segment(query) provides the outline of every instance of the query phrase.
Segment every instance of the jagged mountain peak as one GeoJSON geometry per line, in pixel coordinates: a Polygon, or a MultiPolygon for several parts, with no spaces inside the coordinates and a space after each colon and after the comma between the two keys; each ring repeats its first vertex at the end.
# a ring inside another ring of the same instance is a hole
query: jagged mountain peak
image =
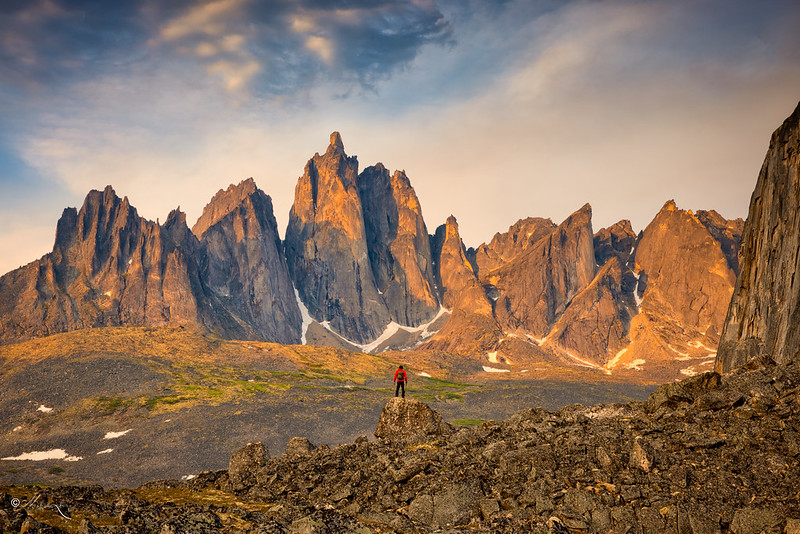
{"type": "Polygon", "coordinates": [[[262,191],[257,186],[252,177],[241,181],[237,184],[231,184],[228,188],[219,190],[204,208],[203,212],[193,227],[192,232],[200,239],[207,230],[234,210],[241,206],[247,199],[256,196],[260,197],[269,202],[271,208],[271,199],[262,191]]]}
{"type": "Polygon", "coordinates": [[[660,211],[675,211],[679,209],[674,199],[669,199],[671,200],[666,201],[664,205],[662,207],[660,211]]]}
{"type": "Polygon", "coordinates": [[[330,152],[331,150],[339,152],[339,151],[344,152],[344,147],[342,139],[340,133],[337,131],[333,131],[330,136],[330,141],[328,151],[330,152]]]}

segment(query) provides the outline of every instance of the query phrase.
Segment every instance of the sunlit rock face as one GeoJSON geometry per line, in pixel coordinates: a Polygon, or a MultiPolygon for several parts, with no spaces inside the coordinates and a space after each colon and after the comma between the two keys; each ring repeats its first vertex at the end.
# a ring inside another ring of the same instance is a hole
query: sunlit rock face
{"type": "Polygon", "coordinates": [[[742,366],[749,360],[763,354],[769,355],[779,363],[800,360],[800,237],[800,179],[797,172],[800,167],[800,105],[774,133],[752,196],[748,216],[741,239],[741,247],[738,258],[739,274],[721,338],[716,364],[718,370],[724,372],[742,366]]]}
{"type": "Polygon", "coordinates": [[[359,176],[357,158],[346,156],[340,135],[334,132],[324,155],[316,154],[308,163],[296,186],[285,242],[287,263],[296,288],[313,318],[328,325],[332,330],[355,343],[364,344],[375,340],[392,320],[405,326],[416,326],[433,318],[439,309],[428,237],[419,201],[405,173],[400,170],[392,174],[380,164],[366,169],[359,176]]]}
{"type": "Polygon", "coordinates": [[[5,341],[95,326],[128,324],[157,326],[168,323],[198,323],[203,321],[205,302],[196,259],[199,243],[186,225],[185,215],[177,210],[170,213],[164,225],[141,218],[126,198],[119,198],[110,186],[103,191],[90,191],[80,209],[66,208],[58,224],[53,252],[0,278],[0,336],[5,341]]]}

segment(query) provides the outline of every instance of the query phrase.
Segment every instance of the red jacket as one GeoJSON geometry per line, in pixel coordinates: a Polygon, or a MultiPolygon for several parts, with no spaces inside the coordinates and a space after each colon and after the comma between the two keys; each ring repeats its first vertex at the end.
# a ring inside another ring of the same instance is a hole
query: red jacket
{"type": "Polygon", "coordinates": [[[407,377],[406,372],[402,369],[397,369],[397,370],[394,376],[394,381],[396,382],[400,381],[401,382],[407,382],[407,377]]]}

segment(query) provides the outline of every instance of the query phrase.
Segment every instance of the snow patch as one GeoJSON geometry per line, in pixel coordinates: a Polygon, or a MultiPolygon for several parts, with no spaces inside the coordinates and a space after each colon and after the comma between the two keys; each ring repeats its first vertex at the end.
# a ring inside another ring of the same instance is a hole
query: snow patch
{"type": "Polygon", "coordinates": [[[399,324],[394,321],[390,322],[385,328],[381,335],[372,342],[368,344],[360,344],[349,342],[361,349],[364,353],[371,353],[400,330],[410,333],[420,333],[421,342],[434,335],[437,331],[429,331],[428,328],[442,316],[446,313],[451,313],[451,311],[441,306],[436,314],[431,320],[416,327],[404,326],[399,324]]]}
{"type": "Polygon", "coordinates": [[[680,371],[681,374],[689,377],[694,376],[698,373],[691,367],[688,368],[682,369],[680,371]]]}
{"type": "Polygon", "coordinates": [[[103,439],[106,440],[111,439],[115,439],[125,435],[125,434],[129,433],[132,429],[127,429],[127,430],[119,432],[107,432],[104,437],[103,439]]]}
{"type": "Polygon", "coordinates": [[[113,452],[114,449],[113,448],[109,448],[102,451],[97,452],[96,454],[98,455],[107,454],[113,452]]]}
{"type": "Polygon", "coordinates": [[[362,352],[371,353],[375,350],[382,344],[387,341],[401,329],[402,326],[392,320],[385,328],[381,335],[372,342],[364,345],[358,345],[362,350],[362,352]]]}
{"type": "Polygon", "coordinates": [[[415,374],[417,374],[417,376],[426,377],[431,377],[431,375],[425,372],[420,372],[415,374]]]}
{"type": "Polygon", "coordinates": [[[482,366],[482,367],[485,372],[492,373],[509,373],[512,371],[505,369],[499,369],[491,367],[486,366],[482,366]]]}
{"type": "Polygon", "coordinates": [[[301,332],[301,344],[306,345],[307,343],[306,336],[308,328],[314,320],[310,315],[309,311],[300,298],[298,290],[292,285],[295,294],[297,303],[300,310],[302,319],[301,332]]]}
{"type": "Polygon", "coordinates": [[[530,371],[527,369],[523,369],[525,370],[521,370],[520,373],[526,373],[530,371]]]}
{"type": "Polygon", "coordinates": [[[107,291],[103,294],[106,296],[110,298],[112,296],[112,292],[111,291],[107,291]]]}
{"type": "Polygon", "coordinates": [[[625,369],[631,370],[642,371],[641,366],[645,364],[646,362],[645,360],[641,359],[637,359],[627,364],[625,364],[625,369]]]}
{"type": "Polygon", "coordinates": [[[15,427],[12,431],[12,432],[16,432],[22,429],[24,427],[20,426],[15,427]]]}
{"type": "Polygon", "coordinates": [[[642,297],[639,296],[638,288],[641,270],[638,274],[632,270],[631,271],[637,281],[637,283],[633,291],[633,296],[636,303],[637,309],[641,310],[642,297]]]}
{"type": "Polygon", "coordinates": [[[495,364],[499,363],[497,357],[497,351],[493,351],[495,352],[490,352],[486,355],[490,363],[495,363],[495,364]]]}
{"type": "Polygon", "coordinates": [[[709,347],[705,345],[700,341],[689,341],[688,345],[695,348],[701,348],[713,353],[716,354],[716,349],[712,348],[709,347]]]}
{"type": "Polygon", "coordinates": [[[668,343],[668,348],[680,356],[676,358],[676,360],[681,361],[685,361],[691,359],[690,355],[688,353],[682,352],[679,351],[670,345],[668,343]]]}
{"type": "Polygon", "coordinates": [[[50,460],[60,460],[73,462],[81,460],[84,458],[70,455],[63,449],[54,449],[46,451],[35,451],[24,453],[15,457],[5,457],[1,459],[10,461],[23,460],[37,461],[50,460]]]}
{"type": "Polygon", "coordinates": [[[185,475],[181,477],[182,480],[186,480],[186,481],[194,479],[198,475],[192,474],[188,475],[185,475]]]}
{"type": "Polygon", "coordinates": [[[564,349],[562,349],[564,353],[576,362],[579,366],[591,368],[601,370],[606,374],[610,374],[610,370],[604,368],[594,363],[579,357],[564,349]]]}
{"type": "Polygon", "coordinates": [[[49,413],[53,411],[53,408],[47,407],[43,405],[39,405],[37,409],[37,411],[39,411],[45,413],[49,413]]]}
{"type": "Polygon", "coordinates": [[[607,361],[606,367],[610,369],[614,368],[618,363],[621,357],[627,352],[628,348],[627,346],[619,351],[618,352],[608,363],[607,361]]]}

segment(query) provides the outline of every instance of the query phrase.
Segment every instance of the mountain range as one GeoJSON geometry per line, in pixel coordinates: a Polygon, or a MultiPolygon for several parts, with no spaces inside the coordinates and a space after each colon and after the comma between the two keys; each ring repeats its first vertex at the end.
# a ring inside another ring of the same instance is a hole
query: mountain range
{"type": "Polygon", "coordinates": [[[638,236],[627,219],[594,232],[591,206],[586,204],[559,224],[543,218],[525,218],[477,248],[466,248],[460,237],[457,219],[451,216],[430,234],[417,196],[405,171],[391,172],[380,163],[360,171],[357,158],[346,154],[340,134],[333,132],[326,152],[312,156],[298,180],[284,240],[280,238],[270,198],[250,178],[216,193],[190,230],[183,212],[174,209],[163,223],[146,220],[110,187],[89,193],[80,209],[66,208],[57,225],[54,248],[49,254],[0,278],[0,342],[7,343],[77,329],[122,325],[193,325],[226,338],[297,344],[327,345],[367,352],[403,350],[413,362],[414,354],[461,355],[482,361],[486,373],[517,378],[534,377],[544,366],[575,366],[628,379],[671,380],[711,370],[739,268],[738,251],[744,223],[741,219],[727,220],[714,211],[686,211],[669,200],[638,236]]]}

